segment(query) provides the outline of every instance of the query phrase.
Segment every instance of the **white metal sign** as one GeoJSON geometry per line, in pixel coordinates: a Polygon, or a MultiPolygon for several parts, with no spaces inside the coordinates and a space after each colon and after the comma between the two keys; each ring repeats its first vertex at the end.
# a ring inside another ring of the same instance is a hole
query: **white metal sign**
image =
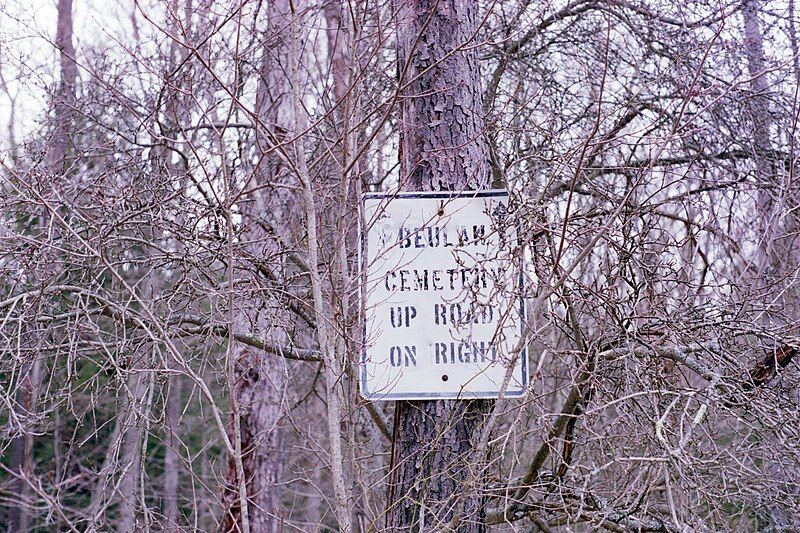
{"type": "Polygon", "coordinates": [[[516,224],[508,219],[508,192],[491,191],[451,193],[427,192],[364,195],[364,216],[366,229],[362,229],[362,267],[364,276],[365,342],[360,371],[362,396],[372,400],[497,398],[508,375],[504,397],[522,397],[527,386],[527,359],[525,351],[518,346],[523,328],[524,309],[521,298],[521,279],[519,261],[513,254],[517,243],[516,224]]]}

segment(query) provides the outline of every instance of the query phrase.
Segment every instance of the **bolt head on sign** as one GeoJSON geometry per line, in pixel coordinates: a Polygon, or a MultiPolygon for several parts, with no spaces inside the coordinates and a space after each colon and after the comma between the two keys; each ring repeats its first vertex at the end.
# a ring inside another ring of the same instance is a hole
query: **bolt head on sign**
{"type": "Polygon", "coordinates": [[[363,226],[361,230],[361,255],[365,340],[360,369],[361,395],[369,400],[398,400],[498,398],[507,379],[503,397],[523,396],[527,387],[527,358],[522,339],[524,312],[521,265],[515,221],[508,211],[508,192],[499,190],[456,192],[417,192],[386,194],[370,193],[363,197],[363,226]]]}

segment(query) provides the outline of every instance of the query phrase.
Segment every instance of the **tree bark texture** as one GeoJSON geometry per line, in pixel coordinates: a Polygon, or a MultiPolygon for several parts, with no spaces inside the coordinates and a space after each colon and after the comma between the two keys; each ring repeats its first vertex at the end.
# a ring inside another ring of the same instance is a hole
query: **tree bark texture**
{"type": "Polygon", "coordinates": [[[460,515],[456,531],[463,533],[485,532],[484,509],[485,499],[478,490],[462,498],[458,509],[454,507],[466,480],[473,449],[493,403],[489,400],[436,400],[432,401],[397,401],[393,439],[389,505],[387,512],[387,527],[388,531],[407,532],[442,531],[455,515],[460,515]]]}
{"type": "Polygon", "coordinates": [[[403,187],[409,190],[452,190],[483,189],[489,186],[488,150],[485,135],[481,86],[478,67],[479,58],[474,46],[478,21],[478,5],[468,0],[415,0],[396,2],[398,63],[402,91],[401,108],[401,144],[400,151],[403,187]]]}
{"type": "MultiPolygon", "coordinates": [[[[469,0],[441,1],[416,0],[396,3],[399,81],[401,88],[401,185],[407,190],[461,190],[486,188],[489,184],[488,152],[485,139],[477,52],[472,48],[479,23],[477,4],[469,0]]],[[[461,493],[470,468],[469,461],[474,459],[472,452],[493,402],[485,400],[441,401],[402,401],[396,403],[387,520],[388,531],[446,531],[454,525],[456,532],[484,532],[484,498],[480,493],[481,481],[465,497],[461,493]]]]}

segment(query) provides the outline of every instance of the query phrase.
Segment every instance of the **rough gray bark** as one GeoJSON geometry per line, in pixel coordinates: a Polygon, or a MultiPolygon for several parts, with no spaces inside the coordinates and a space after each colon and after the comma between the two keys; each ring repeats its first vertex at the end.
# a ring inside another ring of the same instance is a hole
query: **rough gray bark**
{"type": "Polygon", "coordinates": [[[484,499],[478,492],[465,496],[459,510],[453,507],[467,477],[468,468],[466,462],[472,458],[472,452],[493,402],[488,400],[439,400],[435,401],[397,401],[392,451],[392,460],[387,517],[387,530],[416,532],[438,531],[451,521],[456,513],[461,514],[456,532],[468,533],[485,531],[484,516],[484,499]]]}
{"type": "Polygon", "coordinates": [[[458,190],[487,188],[489,184],[488,149],[484,136],[482,94],[478,68],[478,53],[471,48],[478,25],[478,4],[465,0],[442,2],[431,0],[397,2],[396,11],[398,30],[398,64],[401,85],[406,85],[401,102],[401,164],[404,187],[410,190],[458,190]]]}
{"type": "MultiPolygon", "coordinates": [[[[402,90],[401,109],[401,181],[406,190],[457,190],[486,188],[489,183],[488,154],[485,140],[477,52],[470,49],[479,21],[477,4],[468,0],[448,2],[418,0],[410,2],[396,2],[398,30],[398,66],[402,90]]],[[[479,489],[463,497],[460,493],[469,471],[468,461],[493,402],[484,400],[465,401],[403,401],[396,404],[387,518],[387,529],[391,531],[440,531],[456,517],[458,532],[484,532],[484,500],[479,489]]]]}
{"type": "MultiPolygon", "coordinates": [[[[284,461],[280,448],[280,430],[278,423],[283,408],[281,398],[285,382],[285,369],[275,367],[276,358],[238,345],[236,352],[242,373],[239,377],[235,391],[236,399],[241,407],[241,426],[242,460],[247,489],[248,515],[251,532],[280,532],[280,501],[279,482],[284,461]]],[[[240,531],[242,517],[237,498],[226,516],[224,531],[240,531]]]]}

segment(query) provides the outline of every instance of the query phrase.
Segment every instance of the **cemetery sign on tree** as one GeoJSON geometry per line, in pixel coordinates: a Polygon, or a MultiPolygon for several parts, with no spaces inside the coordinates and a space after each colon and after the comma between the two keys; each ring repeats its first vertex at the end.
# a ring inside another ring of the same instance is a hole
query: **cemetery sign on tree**
{"type": "Polygon", "coordinates": [[[365,274],[365,343],[360,374],[362,395],[370,400],[496,398],[502,393],[506,397],[523,396],[527,383],[526,357],[521,342],[524,312],[521,297],[519,259],[515,255],[516,227],[509,219],[507,191],[492,190],[476,192],[420,192],[364,195],[365,229],[362,233],[362,264],[365,274]]]}

